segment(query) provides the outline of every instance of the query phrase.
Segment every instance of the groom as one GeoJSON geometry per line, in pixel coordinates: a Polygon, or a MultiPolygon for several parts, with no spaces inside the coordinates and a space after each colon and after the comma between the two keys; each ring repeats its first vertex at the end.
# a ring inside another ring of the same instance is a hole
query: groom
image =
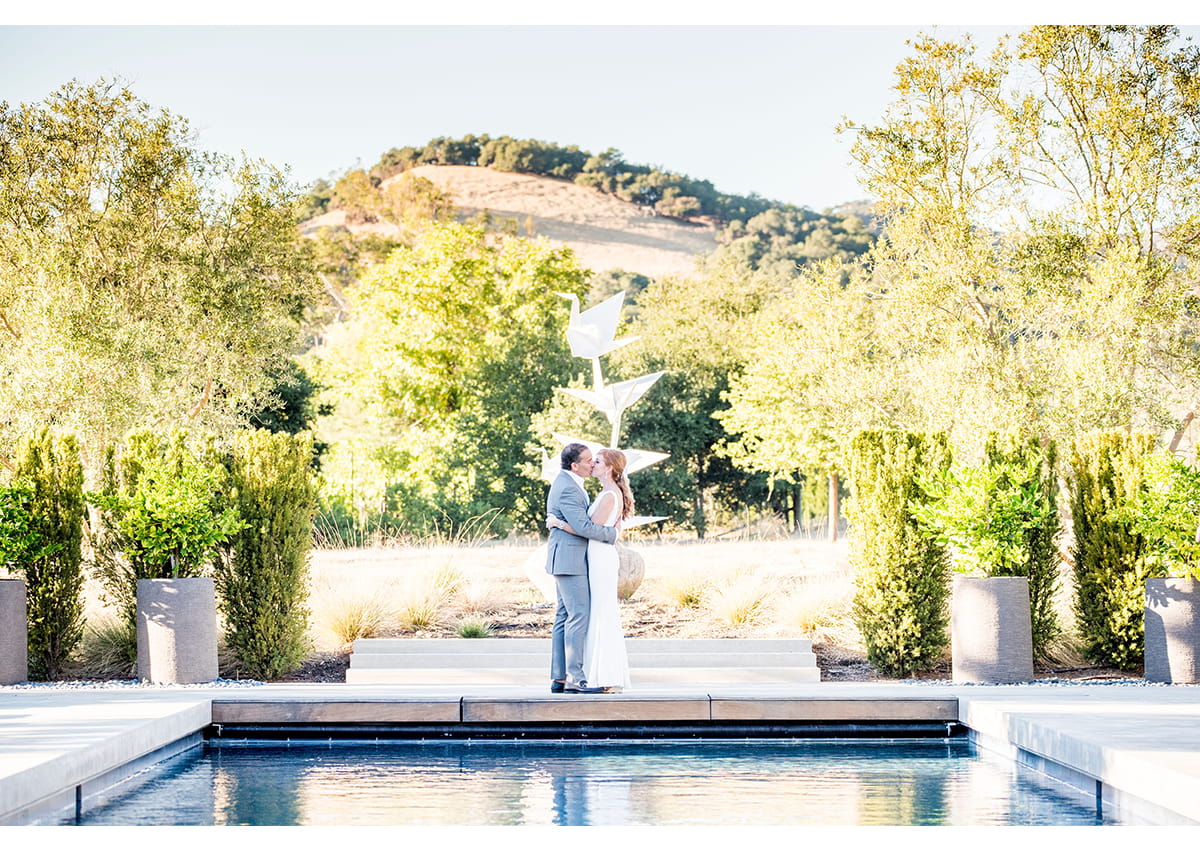
{"type": "Polygon", "coordinates": [[[561,451],[562,470],[551,485],[547,500],[547,513],[566,521],[577,534],[556,528],[550,530],[546,571],[555,577],[557,605],[552,634],[551,693],[603,693],[603,687],[589,687],[584,678],[583,665],[590,604],[587,556],[588,538],[615,545],[617,528],[592,523],[587,514],[588,498],[584,485],[584,479],[592,474],[593,464],[591,451],[584,444],[570,443],[561,451]]]}

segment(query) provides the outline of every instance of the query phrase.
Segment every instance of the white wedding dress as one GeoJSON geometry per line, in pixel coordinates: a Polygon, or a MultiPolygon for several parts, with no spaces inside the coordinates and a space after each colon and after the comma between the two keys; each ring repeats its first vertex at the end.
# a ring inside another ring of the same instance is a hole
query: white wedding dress
{"type": "MultiPolygon", "coordinates": [[[[588,545],[588,571],[591,602],[585,648],[585,677],[589,686],[629,688],[630,680],[625,640],[621,626],[617,592],[619,557],[615,546],[590,539],[588,545]]],[[[595,516],[598,507],[607,503],[611,512],[611,501],[617,497],[610,491],[603,491],[589,509],[589,516],[595,516]]]]}

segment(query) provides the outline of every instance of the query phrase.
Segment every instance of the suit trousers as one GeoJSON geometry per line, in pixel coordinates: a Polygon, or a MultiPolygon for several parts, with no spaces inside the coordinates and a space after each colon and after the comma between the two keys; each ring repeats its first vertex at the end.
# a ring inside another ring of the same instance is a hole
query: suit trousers
{"type": "Polygon", "coordinates": [[[557,604],[552,633],[551,680],[565,679],[574,684],[584,680],[584,661],[590,602],[589,577],[585,574],[555,575],[557,604]]]}

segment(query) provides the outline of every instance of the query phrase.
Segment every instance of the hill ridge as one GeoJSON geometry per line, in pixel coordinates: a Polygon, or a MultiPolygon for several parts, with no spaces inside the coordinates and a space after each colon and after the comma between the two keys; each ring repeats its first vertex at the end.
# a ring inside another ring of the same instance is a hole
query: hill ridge
{"type": "MultiPolygon", "coordinates": [[[[532,234],[572,249],[582,265],[598,272],[616,268],[654,278],[692,273],[698,257],[717,248],[717,228],[712,224],[688,222],[656,214],[646,208],[567,180],[521,173],[504,172],[484,166],[456,165],[419,165],[403,171],[430,180],[454,202],[459,219],[469,219],[485,211],[494,217],[514,219],[519,229],[532,225],[532,234]]],[[[399,235],[399,228],[388,223],[347,224],[344,211],[329,211],[302,224],[302,233],[311,233],[323,226],[342,226],[354,233],[372,232],[390,236],[399,235]]],[[[399,179],[399,174],[383,182],[399,179]]]]}

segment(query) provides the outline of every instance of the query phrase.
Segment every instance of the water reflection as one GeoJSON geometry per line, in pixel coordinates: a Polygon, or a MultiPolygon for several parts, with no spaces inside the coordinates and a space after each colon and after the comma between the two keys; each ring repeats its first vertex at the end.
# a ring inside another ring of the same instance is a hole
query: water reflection
{"type": "Polygon", "coordinates": [[[378,825],[974,825],[1027,824],[1071,825],[1107,823],[1095,811],[1094,801],[1064,786],[1034,782],[1033,773],[998,758],[980,758],[965,740],[752,741],[692,741],[375,743],[277,746],[225,746],[168,761],[137,789],[85,815],[85,824],[378,825]]]}

